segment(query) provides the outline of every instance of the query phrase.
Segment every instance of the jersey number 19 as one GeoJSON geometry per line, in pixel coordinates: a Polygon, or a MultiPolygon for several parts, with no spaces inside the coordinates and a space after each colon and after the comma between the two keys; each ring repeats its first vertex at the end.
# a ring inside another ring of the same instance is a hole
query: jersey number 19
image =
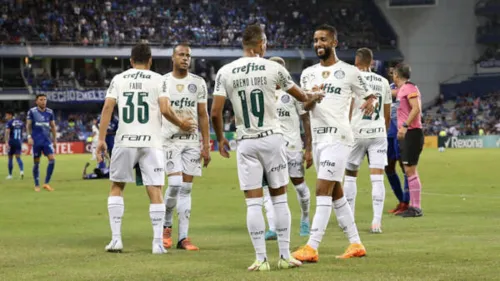
{"type": "Polygon", "coordinates": [[[128,124],[132,123],[136,118],[137,114],[137,121],[142,124],[148,123],[149,119],[149,107],[148,103],[143,98],[148,97],[149,93],[145,92],[139,92],[135,95],[135,92],[123,92],[123,96],[127,98],[125,106],[122,109],[122,118],[124,122],[128,124]],[[137,96],[137,102],[134,101],[134,97],[137,96]]]}
{"type": "MultiPolygon", "coordinates": [[[[264,97],[263,92],[259,89],[255,89],[250,92],[250,105],[252,114],[258,119],[258,127],[262,127],[264,119],[264,97]]],[[[247,99],[245,90],[239,90],[238,94],[241,100],[242,106],[243,116],[245,128],[250,128],[250,124],[247,99]]]]}

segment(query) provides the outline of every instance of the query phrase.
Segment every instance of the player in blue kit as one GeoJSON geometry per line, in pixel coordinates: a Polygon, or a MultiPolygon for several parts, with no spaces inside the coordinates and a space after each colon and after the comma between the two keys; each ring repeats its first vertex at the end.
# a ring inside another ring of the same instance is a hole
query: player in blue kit
{"type": "Polygon", "coordinates": [[[388,164],[385,168],[386,175],[393,191],[399,202],[396,208],[389,210],[389,213],[398,214],[406,210],[409,204],[409,195],[408,180],[405,174],[404,177],[404,190],[402,189],[400,179],[396,171],[396,163],[398,162],[404,174],[404,170],[400,158],[400,154],[399,143],[397,137],[398,128],[397,127],[397,110],[399,106],[399,100],[397,100],[397,89],[394,83],[390,84],[393,100],[391,107],[391,120],[387,138],[388,142],[387,156],[388,158],[388,164]]]}
{"type": "Polygon", "coordinates": [[[6,115],[6,119],[7,121],[5,133],[5,143],[7,144],[8,158],[8,174],[7,179],[12,179],[13,161],[13,156],[15,155],[20,170],[20,174],[21,180],[24,176],[24,172],[23,163],[21,158],[22,146],[22,135],[24,124],[21,120],[15,119],[13,112],[7,110],[6,115]]]}
{"type": "MultiPolygon", "coordinates": [[[[107,152],[109,156],[110,158],[111,156],[114,145],[116,133],[118,129],[118,125],[119,121],[116,115],[113,115],[112,119],[111,119],[107,129],[106,134],[105,140],[107,147],[107,152]]],[[[99,164],[98,162],[98,168],[102,169],[106,167],[105,163],[104,162],[100,162],[99,164]]],[[[99,127],[101,117],[99,116],[97,120],[97,127],[99,127]]]]}
{"type": "Polygon", "coordinates": [[[35,183],[35,191],[40,192],[39,173],[39,164],[42,153],[49,159],[45,181],[43,188],[48,191],[52,191],[54,190],[49,184],[55,165],[55,148],[57,144],[56,133],[56,127],[54,119],[54,114],[52,110],[46,107],[47,101],[46,95],[42,94],[38,94],[35,100],[36,106],[29,110],[27,116],[27,122],[26,126],[28,135],[28,142],[32,147],[34,163],[33,170],[33,176],[35,183]]]}

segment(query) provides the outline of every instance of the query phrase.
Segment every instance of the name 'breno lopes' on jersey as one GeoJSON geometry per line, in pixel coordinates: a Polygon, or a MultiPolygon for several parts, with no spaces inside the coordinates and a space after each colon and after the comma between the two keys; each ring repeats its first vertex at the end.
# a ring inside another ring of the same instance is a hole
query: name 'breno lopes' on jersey
{"type": "Polygon", "coordinates": [[[386,128],[384,110],[384,104],[392,104],[392,98],[391,91],[388,80],[378,74],[370,72],[360,72],[371,90],[371,93],[375,95],[377,99],[377,102],[373,114],[369,115],[365,115],[362,110],[359,109],[365,100],[356,96],[354,102],[351,120],[351,124],[355,139],[356,138],[367,138],[386,137],[386,128]]]}
{"type": "Polygon", "coordinates": [[[312,138],[313,143],[330,143],[336,141],[340,141],[349,145],[353,144],[353,135],[349,120],[349,116],[351,100],[353,95],[362,99],[367,97],[371,94],[366,82],[357,68],[342,61],[339,61],[331,66],[322,66],[318,64],[309,67],[302,72],[301,79],[301,87],[309,92],[315,86],[319,86],[323,84],[323,89],[325,96],[321,102],[316,104],[314,108],[310,111],[312,138]]]}
{"type": "Polygon", "coordinates": [[[277,117],[275,92],[277,84],[282,90],[286,91],[293,87],[294,83],[290,75],[286,69],[278,63],[257,57],[243,57],[224,66],[220,69],[216,77],[214,95],[224,96],[230,99],[232,104],[236,119],[237,134],[239,139],[246,138],[259,137],[261,133],[267,132],[268,134],[275,133],[281,133],[279,122],[277,117]]]}
{"type": "Polygon", "coordinates": [[[115,76],[111,82],[107,92],[106,98],[115,98],[118,106],[119,123],[115,139],[115,146],[120,147],[151,147],[162,148],[162,142],[161,132],[162,116],[159,106],[159,97],[168,97],[166,82],[162,75],[148,70],[129,69],[115,76]]]}
{"type": "Polygon", "coordinates": [[[293,151],[302,151],[303,146],[300,134],[300,116],[307,113],[304,109],[303,104],[286,92],[281,90],[276,90],[277,108],[277,112],[280,125],[288,150],[293,151]]]}
{"type": "MultiPolygon", "coordinates": [[[[196,75],[189,73],[185,78],[179,79],[174,77],[171,72],[164,76],[166,80],[168,96],[169,96],[172,109],[174,110],[179,118],[183,119],[191,117],[196,124],[198,124],[198,103],[207,103],[207,87],[204,79],[196,75]]],[[[199,143],[199,132],[189,132],[183,131],[177,126],[171,123],[163,117],[162,133],[166,141],[177,141],[199,143]]]]}

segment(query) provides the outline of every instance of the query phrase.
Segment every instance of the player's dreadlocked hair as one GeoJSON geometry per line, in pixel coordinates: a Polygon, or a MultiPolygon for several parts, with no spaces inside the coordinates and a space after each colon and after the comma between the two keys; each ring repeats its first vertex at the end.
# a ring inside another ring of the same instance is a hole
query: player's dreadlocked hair
{"type": "Polygon", "coordinates": [[[133,48],[131,52],[131,58],[135,64],[147,64],[149,61],[151,57],[151,49],[149,45],[144,43],[140,43],[133,47],[133,48]]]}

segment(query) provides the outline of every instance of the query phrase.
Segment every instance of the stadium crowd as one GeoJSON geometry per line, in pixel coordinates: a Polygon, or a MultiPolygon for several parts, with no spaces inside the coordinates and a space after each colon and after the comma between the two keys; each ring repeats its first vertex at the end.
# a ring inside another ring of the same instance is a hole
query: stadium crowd
{"type": "Polygon", "coordinates": [[[286,48],[311,46],[312,29],[309,27],[327,21],[333,24],[340,30],[339,36],[342,49],[362,47],[380,48],[382,46],[394,47],[394,38],[383,38],[375,29],[368,13],[363,10],[362,1],[293,0],[284,2],[279,0],[232,0],[216,1],[200,0],[192,1],[170,0],[134,0],[130,1],[118,0],[108,1],[88,0],[64,1],[51,1],[3,0],[0,10],[0,42],[17,44],[34,43],[54,44],[63,43],[100,46],[109,46],[141,41],[168,46],[187,41],[194,46],[241,46],[241,31],[248,22],[259,22],[265,26],[268,36],[268,47],[286,48]]]}
{"type": "Polygon", "coordinates": [[[463,135],[479,135],[482,128],[484,134],[500,134],[500,90],[481,97],[477,97],[472,93],[468,93],[464,95],[457,96],[455,100],[451,100],[445,101],[441,96],[437,105],[425,111],[423,117],[425,122],[424,127],[424,135],[437,135],[441,130],[445,130],[450,135],[456,136],[463,135]]]}

